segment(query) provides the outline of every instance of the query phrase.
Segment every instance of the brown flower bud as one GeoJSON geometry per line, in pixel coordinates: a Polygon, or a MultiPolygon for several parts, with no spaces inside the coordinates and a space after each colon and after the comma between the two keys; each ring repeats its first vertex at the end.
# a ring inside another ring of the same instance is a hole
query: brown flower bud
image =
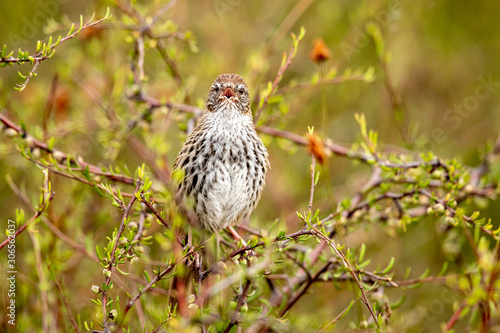
{"type": "Polygon", "coordinates": [[[327,154],[324,145],[322,141],[317,135],[310,133],[307,134],[308,142],[308,150],[311,155],[315,156],[319,163],[323,164],[324,163],[327,156],[327,154]]]}
{"type": "Polygon", "coordinates": [[[310,54],[310,57],[312,61],[318,64],[323,62],[329,59],[330,58],[331,52],[328,48],[322,38],[318,38],[314,40],[314,42],[313,47],[310,54]]]}

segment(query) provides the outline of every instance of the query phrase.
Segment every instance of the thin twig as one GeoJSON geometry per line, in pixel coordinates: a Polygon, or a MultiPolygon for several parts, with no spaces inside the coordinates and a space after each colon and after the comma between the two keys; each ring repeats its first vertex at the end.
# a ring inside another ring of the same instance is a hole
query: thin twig
{"type": "MultiPolygon", "coordinates": [[[[121,182],[127,184],[134,184],[134,178],[114,173],[106,172],[102,171],[101,167],[87,163],[81,158],[76,159],[60,151],[56,151],[52,149],[45,143],[38,140],[27,133],[19,126],[2,114],[0,112],[0,120],[6,127],[14,130],[23,138],[30,137],[30,141],[32,142],[33,146],[53,155],[56,154],[58,162],[62,167],[66,167],[65,163],[69,160],[72,163],[78,166],[70,170],[74,171],[78,171],[82,172],[87,169],[91,173],[101,176],[103,176],[111,180],[121,182]]],[[[48,166],[42,163],[38,164],[48,169],[48,166]]],[[[94,185],[87,181],[84,181],[90,185],[94,185]]]]}
{"type": "MultiPolygon", "coordinates": [[[[41,219],[57,237],[74,249],[83,254],[95,262],[99,263],[100,262],[98,258],[95,254],[91,253],[86,250],[85,246],[81,245],[76,242],[70,237],[65,234],[60,230],[46,217],[42,215],[40,217],[41,219]]],[[[36,210],[30,202],[26,194],[21,192],[21,191],[12,180],[9,174],[6,178],[7,179],[7,183],[14,193],[28,208],[34,212],[36,212],[36,210]]]]}
{"type": "Polygon", "coordinates": [[[110,19],[109,10],[106,16],[92,23],[92,19],[83,25],[83,22],[78,30],[66,36],[61,38],[57,41],[50,45],[45,45],[41,51],[36,52],[33,56],[29,56],[25,58],[18,58],[14,57],[4,58],[0,57],[0,63],[12,63],[23,64],[29,62],[34,65],[26,77],[24,83],[20,85],[17,85],[17,89],[21,91],[27,86],[32,77],[36,76],[38,67],[42,61],[46,60],[52,57],[55,52],[55,48],[60,44],[64,42],[77,36],[81,31],[99,24],[104,21],[110,19]]]}
{"type": "Polygon", "coordinates": [[[18,229],[16,231],[13,236],[11,235],[1,243],[0,244],[0,249],[1,249],[11,241],[12,239],[17,238],[19,234],[25,230],[29,225],[40,217],[48,206],[49,202],[52,201],[52,200],[54,196],[54,192],[52,192],[49,197],[40,208],[37,209],[35,213],[31,218],[29,218],[31,219],[18,229]]]}
{"type": "Polygon", "coordinates": [[[451,330],[460,318],[461,315],[463,310],[464,310],[467,305],[467,301],[465,300],[464,300],[453,314],[447,323],[445,329],[445,331],[447,331],[451,330]]]}
{"type": "MultiPolygon", "coordinates": [[[[336,155],[369,164],[377,164],[384,167],[393,168],[397,168],[405,170],[416,168],[423,166],[440,167],[444,168],[446,167],[438,158],[431,161],[416,161],[401,163],[395,163],[388,160],[376,160],[372,155],[368,155],[360,152],[354,152],[347,148],[335,143],[330,139],[324,139],[325,146],[329,151],[336,155]]],[[[260,126],[256,128],[256,131],[277,137],[281,137],[303,146],[307,146],[309,143],[305,136],[302,136],[295,133],[266,126],[260,126]]]]}
{"type": "Polygon", "coordinates": [[[320,86],[338,84],[351,81],[362,81],[362,82],[366,81],[366,75],[354,73],[347,76],[341,76],[329,79],[322,79],[315,83],[305,82],[294,85],[287,86],[280,88],[276,91],[276,95],[283,95],[293,93],[299,91],[310,89],[320,86]]]}
{"type": "Polygon", "coordinates": [[[316,160],[315,155],[312,155],[311,172],[311,182],[310,193],[308,209],[308,213],[311,214],[313,204],[314,192],[316,184],[315,181],[315,170],[316,160]]]}
{"type": "Polygon", "coordinates": [[[123,322],[128,312],[133,306],[136,301],[155,284],[163,278],[163,277],[171,272],[179,262],[181,262],[197,251],[200,248],[198,247],[192,249],[187,253],[179,259],[169,265],[163,271],[158,274],[143,288],[131,299],[127,303],[125,308],[123,312],[123,315],[121,319],[123,324],[123,322]]]}
{"type": "Polygon", "coordinates": [[[73,325],[74,332],[80,332],[80,330],[73,315],[72,311],[67,298],[63,289],[56,277],[54,275],[54,281],[57,288],[59,292],[59,294],[63,302],[66,309],[67,314],[70,320],[72,327],[73,325]]]}
{"type": "Polygon", "coordinates": [[[359,299],[358,297],[357,299],[353,300],[347,307],[330,322],[320,330],[319,329],[318,333],[322,333],[326,331],[327,328],[336,323],[341,319],[344,315],[359,299]]]}
{"type": "MultiPolygon", "coordinates": [[[[119,229],[118,230],[111,254],[111,258],[108,265],[107,269],[111,274],[113,266],[118,264],[115,262],[117,261],[116,252],[119,241],[122,234],[125,228],[125,222],[127,219],[130,211],[134,203],[137,199],[135,195],[130,199],[123,213],[119,229]]],[[[109,324],[107,310],[106,312],[107,294],[106,290],[102,292],[103,325],[105,329],[108,329],[109,324]]],[[[111,279],[110,274],[105,277],[105,285],[109,286],[111,279]]],[[[136,187],[134,193],[138,193],[141,183],[140,181],[137,181],[136,187]]]]}
{"type": "MultiPolygon", "coordinates": [[[[109,19],[109,16],[93,22],[90,21],[83,25],[80,29],[76,31],[71,34],[61,38],[58,42],[55,42],[48,47],[51,49],[53,49],[60,44],[64,42],[77,36],[81,31],[99,24],[104,21],[109,19]]],[[[0,63],[23,63],[31,61],[27,59],[22,59],[14,57],[10,57],[8,58],[0,58],[0,63]]],[[[33,55],[32,61],[38,61],[40,62],[47,59],[47,56],[42,56],[42,51],[41,51],[33,55]]]]}
{"type": "Polygon", "coordinates": [[[302,289],[302,290],[295,295],[286,305],[284,309],[280,311],[280,317],[283,317],[290,309],[307,291],[312,284],[325,272],[326,272],[332,263],[331,262],[327,262],[311,279],[308,279],[306,284],[302,289]]]}
{"type": "Polygon", "coordinates": [[[285,62],[281,65],[278,71],[271,88],[267,95],[265,97],[262,103],[255,113],[254,123],[258,123],[257,122],[263,110],[267,105],[271,96],[275,93],[280,82],[286,69],[288,68],[292,61],[295,55],[298,46],[294,43],[291,48],[289,52],[285,62]]]}
{"type": "Polygon", "coordinates": [[[309,225],[309,226],[314,232],[314,234],[328,244],[342,261],[349,272],[351,274],[359,289],[361,294],[361,300],[364,302],[377,326],[380,330],[380,325],[371,305],[367,297],[363,286],[359,280],[357,276],[355,271],[345,256],[337,247],[330,238],[325,235],[308,221],[306,221],[309,225]]]}
{"type": "Polygon", "coordinates": [[[146,198],[143,192],[142,192],[138,195],[140,195],[140,201],[146,205],[146,206],[156,217],[167,229],[171,229],[170,225],[169,225],[161,215],[154,207],[146,198]]]}
{"type": "MultiPolygon", "coordinates": [[[[445,209],[450,212],[451,216],[456,216],[457,213],[456,210],[451,207],[450,208],[444,200],[433,197],[433,195],[426,190],[424,189],[423,189],[418,192],[428,197],[429,199],[434,200],[438,203],[442,204],[445,209]]],[[[492,230],[488,229],[481,225],[478,225],[475,221],[475,220],[470,217],[465,215],[463,215],[459,216],[470,225],[474,227],[479,227],[481,231],[495,238],[497,238],[497,237],[492,230]]]]}
{"type": "Polygon", "coordinates": [[[224,331],[222,332],[227,333],[229,333],[232,327],[237,324],[237,320],[239,311],[241,307],[245,301],[249,288],[251,284],[251,280],[247,278],[244,288],[238,298],[238,300],[237,304],[230,321],[228,325],[224,331]]]}

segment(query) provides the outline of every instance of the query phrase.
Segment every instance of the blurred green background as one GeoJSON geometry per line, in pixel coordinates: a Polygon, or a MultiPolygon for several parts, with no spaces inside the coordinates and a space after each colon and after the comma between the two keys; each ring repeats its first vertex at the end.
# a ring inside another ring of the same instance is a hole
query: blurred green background
{"type": "MultiPolygon", "coordinates": [[[[295,59],[285,74],[280,88],[292,82],[307,82],[320,72],[324,74],[335,68],[341,73],[348,69],[375,70],[374,82],[345,82],[288,94],[265,109],[262,119],[266,124],[304,135],[308,126],[314,126],[318,133],[348,147],[361,136],[353,114],[365,113],[369,127],[377,131],[384,150],[394,152],[431,151],[444,158],[456,158],[471,166],[480,163],[482,155],[495,141],[500,131],[500,36],[497,32],[499,2],[495,1],[284,1],[177,1],[156,24],[166,30],[193,33],[197,46],[173,39],[166,40],[170,54],[176,61],[183,79],[182,88],[178,87],[157,52],[146,45],[146,91],[152,96],[202,108],[210,85],[221,72],[237,73],[246,77],[252,96],[265,89],[268,81],[273,81],[283,56],[291,47],[290,32],[299,33],[301,27],[307,29],[295,59]],[[365,29],[371,22],[379,25],[389,55],[386,74],[382,71],[374,46],[365,29]],[[383,76],[388,76],[402,103],[403,122],[408,129],[406,139],[401,136],[383,76]],[[323,38],[332,56],[320,67],[308,58],[315,38],[323,38]],[[327,124],[322,123],[322,109],[327,111],[327,124]]],[[[90,30],[59,46],[54,57],[40,65],[37,75],[21,93],[12,88],[21,81],[16,72],[29,73],[30,65],[6,67],[0,70],[0,107],[3,113],[18,123],[23,120],[31,134],[43,140],[42,120],[53,77],[58,76],[56,99],[48,127],[48,133],[56,138],[56,147],[61,151],[78,154],[92,164],[127,166],[131,171],[145,161],[127,146],[112,146],[118,131],[142,112],[124,97],[129,87],[130,61],[133,50],[125,20],[113,1],[23,0],[0,2],[0,44],[6,44],[9,50],[34,49],[37,40],[66,33],[71,22],[78,22],[80,13],[87,20],[95,11],[97,19],[102,17],[109,6],[114,17],[99,29],[90,30]]],[[[262,229],[277,217],[289,232],[302,227],[294,212],[307,209],[310,182],[309,173],[310,158],[305,149],[264,135],[272,166],[262,200],[252,217],[251,226],[262,229]]],[[[434,220],[411,227],[406,234],[393,237],[375,224],[338,241],[354,248],[365,242],[372,261],[370,267],[385,266],[392,255],[396,257],[395,271],[401,279],[407,267],[412,266],[412,276],[418,276],[428,267],[437,275],[445,259],[434,220]]],[[[98,196],[91,188],[64,178],[51,177],[56,194],[50,213],[56,225],[92,251],[119,222],[121,212],[109,208],[109,200],[98,196]]],[[[437,283],[409,292],[401,310],[395,311],[392,321],[394,331],[423,332],[434,331],[453,314],[454,294],[437,283]]],[[[36,202],[43,177],[40,169],[20,156],[9,138],[3,137],[0,143],[0,199],[1,225],[14,216],[16,207],[28,210],[13,193],[5,180],[8,176],[36,202]]],[[[349,160],[333,156],[328,160],[316,193],[315,204],[326,213],[342,199],[353,195],[369,179],[370,171],[366,166],[355,165],[349,160]]],[[[64,271],[70,299],[85,320],[92,312],[90,281],[99,281],[99,265],[66,249],[64,244],[54,243],[60,270],[64,271]]],[[[185,115],[157,111],[151,124],[140,125],[143,132],[134,134],[170,166],[185,137],[177,126],[171,126],[171,121],[184,123],[185,115]]],[[[312,288],[312,294],[301,300],[294,312],[306,332],[325,317],[331,318],[340,312],[352,297],[352,292],[326,293],[331,287],[325,285],[312,288]]],[[[20,301],[19,319],[30,315],[23,308],[37,307],[38,297],[33,281],[37,279],[30,250],[34,246],[27,234],[22,234],[18,241],[19,289],[26,299],[20,301]]],[[[472,202],[494,221],[500,217],[496,202],[472,202]]],[[[143,15],[163,6],[165,1],[136,1],[143,15]]],[[[391,291],[393,301],[402,296],[398,291],[391,291]]],[[[5,303],[5,294],[2,290],[0,305],[5,303]]]]}

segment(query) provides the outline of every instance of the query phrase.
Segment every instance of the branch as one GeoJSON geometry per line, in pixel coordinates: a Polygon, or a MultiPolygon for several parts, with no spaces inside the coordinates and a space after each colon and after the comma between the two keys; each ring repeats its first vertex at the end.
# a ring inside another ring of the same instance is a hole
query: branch
{"type": "Polygon", "coordinates": [[[64,37],[59,36],[58,40],[54,43],[52,43],[52,36],[49,37],[49,41],[47,44],[43,43],[43,46],[38,40],[36,53],[31,56],[29,55],[29,51],[19,51],[18,57],[12,57],[13,51],[8,55],[6,55],[6,48],[5,44],[3,50],[0,54],[0,63],[9,64],[17,63],[19,65],[29,62],[34,65],[29,74],[25,76],[20,73],[18,74],[26,81],[21,85],[17,85],[16,90],[22,91],[27,85],[32,77],[37,75],[37,69],[41,62],[52,57],[55,53],[55,49],[59,44],[64,42],[77,36],[81,31],[99,24],[102,22],[106,21],[111,17],[109,7],[108,8],[106,14],[102,19],[92,22],[94,15],[92,17],[87,23],[83,24],[83,17],[80,15],[80,27],[77,31],[73,32],[75,26],[73,23],[68,34],[64,37]]]}
{"type": "Polygon", "coordinates": [[[315,171],[316,159],[314,155],[312,155],[311,172],[311,182],[310,195],[308,209],[308,213],[311,214],[313,204],[314,192],[316,184],[315,181],[315,171]]]}
{"type": "Polygon", "coordinates": [[[287,57],[286,53],[285,53],[280,67],[278,71],[274,81],[270,89],[269,88],[266,95],[262,100],[261,98],[260,104],[258,108],[255,113],[254,123],[258,123],[257,122],[263,110],[268,103],[270,98],[276,91],[279,84],[283,77],[285,71],[291,63],[296,53],[298,46],[298,44],[305,34],[305,30],[302,28],[300,33],[298,37],[292,33],[293,43],[287,57]]]}
{"type": "MultiPolygon", "coordinates": [[[[120,227],[119,227],[113,247],[110,260],[107,269],[110,274],[106,275],[105,282],[106,286],[109,286],[111,279],[111,274],[113,265],[117,265],[117,261],[116,252],[119,241],[122,234],[125,228],[125,222],[133,205],[136,200],[135,194],[130,200],[127,206],[124,211],[121,221],[120,227]]],[[[108,326],[108,315],[106,310],[107,296],[107,291],[103,289],[102,293],[103,325],[106,331],[109,327],[108,326]]],[[[138,180],[136,186],[134,193],[138,192],[141,184],[138,180]]]]}
{"type": "MultiPolygon", "coordinates": [[[[122,324],[127,314],[137,300],[147,291],[152,288],[152,286],[162,279],[164,276],[172,271],[177,263],[178,262],[175,263],[168,266],[168,267],[158,274],[143,288],[130,300],[127,303],[125,308],[123,312],[122,320],[122,324]]],[[[183,259],[192,254],[192,252],[190,252],[183,257],[183,259]]]]}
{"type": "Polygon", "coordinates": [[[145,197],[143,192],[142,192],[140,193],[139,194],[140,198],[139,200],[146,205],[146,206],[157,218],[167,229],[171,229],[171,227],[169,225],[156,209],[154,207],[145,197]]]}
{"type": "MultiPolygon", "coordinates": [[[[420,190],[420,193],[426,196],[430,199],[435,201],[435,202],[439,203],[443,206],[445,210],[449,211],[452,217],[456,216],[457,214],[456,210],[451,207],[448,206],[446,201],[444,200],[433,197],[432,194],[425,190],[420,190]]],[[[480,230],[491,236],[496,239],[498,239],[498,236],[490,229],[488,229],[481,225],[476,223],[474,218],[464,215],[460,215],[463,219],[465,221],[473,227],[479,227],[480,230]]]]}
{"type": "MultiPolygon", "coordinates": [[[[45,184],[43,191],[43,204],[38,208],[37,208],[35,213],[27,223],[26,223],[20,228],[12,235],[8,236],[7,239],[0,243],[0,250],[6,245],[13,239],[17,238],[18,235],[25,230],[28,226],[39,218],[47,208],[50,202],[53,198],[55,193],[53,192],[47,192],[50,190],[50,186],[48,183],[48,178],[46,174],[45,184]],[[50,195],[46,198],[47,193],[50,195]]],[[[48,173],[45,170],[44,173],[48,173]]]]}
{"type": "Polygon", "coordinates": [[[446,332],[451,330],[458,320],[459,320],[463,310],[465,309],[467,305],[467,301],[465,299],[460,305],[456,311],[454,312],[452,316],[447,323],[445,328],[446,332]]]}
{"type": "Polygon", "coordinates": [[[306,292],[313,283],[325,272],[326,272],[332,263],[331,262],[327,262],[313,277],[307,280],[307,283],[302,290],[298,293],[286,304],[285,308],[281,311],[279,316],[282,317],[286,314],[289,310],[306,292]]]}
{"type": "Polygon", "coordinates": [[[368,300],[363,286],[359,280],[357,276],[355,271],[347,259],[344,255],[337,247],[330,238],[325,235],[308,221],[305,221],[310,227],[314,232],[315,236],[321,239],[328,244],[342,261],[349,272],[352,276],[359,288],[361,295],[361,299],[365,304],[369,311],[378,328],[380,329],[380,325],[371,305],[368,300]]]}
{"type": "MultiPolygon", "coordinates": [[[[22,128],[2,114],[0,112],[0,122],[4,124],[6,128],[13,130],[12,134],[13,136],[18,135],[26,140],[29,140],[30,147],[37,148],[50,154],[58,163],[59,167],[67,167],[67,164],[74,164],[78,166],[75,168],[71,168],[71,171],[83,172],[87,170],[91,173],[108,178],[108,179],[126,184],[134,184],[134,178],[115,173],[102,171],[101,167],[87,163],[80,157],[76,159],[60,151],[50,147],[45,143],[31,136],[22,128]]],[[[61,172],[57,172],[50,168],[49,166],[31,159],[30,160],[50,170],[55,173],[71,178],[75,178],[74,174],[70,176],[61,172]]],[[[89,185],[96,185],[83,179],[82,179],[77,179],[89,185]]]]}
{"type": "Polygon", "coordinates": [[[61,298],[65,307],[67,313],[71,324],[73,326],[74,332],[80,333],[80,330],[77,324],[73,314],[68,300],[62,287],[56,277],[52,266],[50,266],[51,271],[54,281],[55,284],[59,292],[61,298]]]}
{"type": "MultiPolygon", "coordinates": [[[[362,162],[370,165],[377,164],[384,167],[391,168],[409,169],[416,168],[423,166],[441,167],[446,168],[446,166],[438,159],[426,162],[427,161],[415,161],[403,163],[396,163],[386,160],[376,159],[373,155],[369,155],[359,152],[354,152],[347,148],[333,142],[330,138],[324,139],[325,146],[330,152],[338,156],[344,157],[362,162]]],[[[289,131],[282,130],[267,126],[260,126],[256,128],[256,131],[277,137],[281,137],[303,146],[307,146],[308,142],[305,137],[289,131]]]]}
{"type": "Polygon", "coordinates": [[[197,247],[192,249],[181,258],[177,260],[162,271],[158,274],[143,288],[131,299],[127,303],[122,315],[121,324],[122,324],[127,314],[137,300],[146,292],[150,289],[167,274],[171,272],[178,263],[184,260],[197,251],[201,247],[197,247]]]}
{"type": "Polygon", "coordinates": [[[238,298],[237,306],[236,307],[231,318],[230,322],[224,331],[224,333],[229,333],[231,329],[237,322],[238,313],[241,307],[245,301],[251,282],[251,280],[247,279],[245,286],[243,290],[238,298]]]}
{"type": "Polygon", "coordinates": [[[358,81],[365,82],[367,81],[367,77],[365,73],[353,73],[348,75],[344,75],[328,79],[323,79],[318,81],[314,83],[310,82],[305,82],[280,88],[276,92],[277,95],[283,95],[292,93],[313,88],[324,85],[330,85],[343,83],[349,81],[358,81]]]}
{"type": "Polygon", "coordinates": [[[346,313],[351,309],[352,305],[353,305],[360,299],[356,299],[356,300],[350,302],[350,304],[338,315],[329,323],[324,327],[320,330],[319,329],[318,333],[322,333],[326,331],[326,329],[340,320],[344,315],[346,313]]]}

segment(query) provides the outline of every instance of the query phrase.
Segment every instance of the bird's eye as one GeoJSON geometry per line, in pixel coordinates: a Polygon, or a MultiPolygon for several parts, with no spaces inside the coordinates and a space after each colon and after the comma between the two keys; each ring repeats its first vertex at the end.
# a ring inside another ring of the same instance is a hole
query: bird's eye
{"type": "Polygon", "coordinates": [[[243,94],[245,91],[243,86],[239,86],[241,87],[238,87],[238,92],[241,94],[243,94]]]}
{"type": "Polygon", "coordinates": [[[220,86],[219,85],[215,85],[214,88],[215,92],[219,92],[220,90],[220,86]]]}

